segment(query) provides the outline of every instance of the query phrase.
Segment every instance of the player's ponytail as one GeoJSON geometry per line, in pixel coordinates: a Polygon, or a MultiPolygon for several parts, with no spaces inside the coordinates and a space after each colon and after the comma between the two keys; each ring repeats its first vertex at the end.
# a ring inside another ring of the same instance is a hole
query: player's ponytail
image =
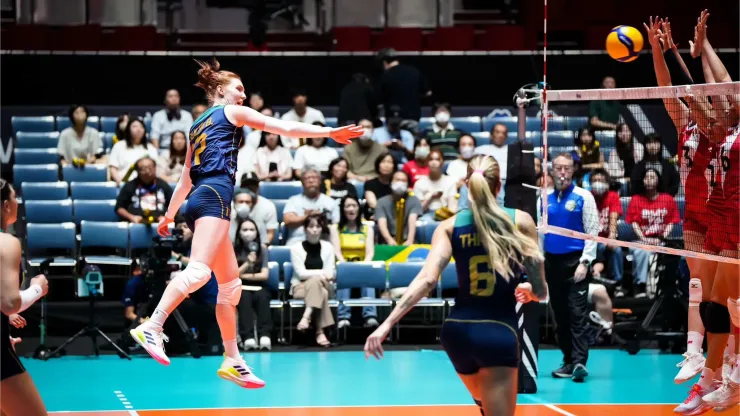
{"type": "Polygon", "coordinates": [[[468,183],[471,200],[470,207],[476,224],[478,237],[489,255],[490,263],[494,270],[508,280],[514,273],[511,266],[511,261],[522,266],[524,257],[528,257],[543,260],[538,244],[529,237],[519,231],[510,217],[498,204],[492,190],[499,190],[501,185],[499,165],[493,157],[480,155],[475,157],[470,161],[469,165],[473,172],[470,176],[468,183]]]}
{"type": "Polygon", "coordinates": [[[194,61],[201,67],[198,71],[198,81],[195,86],[203,89],[206,93],[209,104],[213,104],[217,96],[217,87],[223,85],[228,84],[232,78],[238,78],[240,77],[231,71],[220,71],[220,64],[215,57],[209,62],[197,60],[194,61]]]}

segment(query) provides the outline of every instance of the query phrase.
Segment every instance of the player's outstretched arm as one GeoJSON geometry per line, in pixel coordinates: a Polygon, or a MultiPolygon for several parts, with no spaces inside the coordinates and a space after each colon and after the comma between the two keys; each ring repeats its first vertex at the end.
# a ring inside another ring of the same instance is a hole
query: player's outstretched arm
{"type": "Polygon", "coordinates": [[[227,105],[224,109],[226,116],[231,123],[240,127],[245,125],[257,130],[260,130],[289,137],[304,138],[316,138],[329,137],[339,143],[349,144],[351,139],[362,135],[364,131],[362,127],[353,125],[335,128],[317,126],[305,123],[281,120],[273,117],[266,116],[246,106],[227,105]]]}

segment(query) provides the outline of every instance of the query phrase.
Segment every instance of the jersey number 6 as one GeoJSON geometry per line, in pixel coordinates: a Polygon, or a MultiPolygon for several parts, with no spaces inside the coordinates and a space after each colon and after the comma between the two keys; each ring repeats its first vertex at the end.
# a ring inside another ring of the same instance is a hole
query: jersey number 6
{"type": "Polygon", "coordinates": [[[202,132],[195,140],[193,144],[194,164],[196,166],[201,164],[200,155],[205,151],[206,145],[206,134],[202,132]]]}
{"type": "Polygon", "coordinates": [[[489,263],[489,257],[485,255],[478,255],[470,258],[469,264],[470,284],[470,295],[485,297],[491,296],[494,292],[496,280],[496,276],[489,263]],[[483,267],[485,271],[480,271],[481,267],[483,267]]]}

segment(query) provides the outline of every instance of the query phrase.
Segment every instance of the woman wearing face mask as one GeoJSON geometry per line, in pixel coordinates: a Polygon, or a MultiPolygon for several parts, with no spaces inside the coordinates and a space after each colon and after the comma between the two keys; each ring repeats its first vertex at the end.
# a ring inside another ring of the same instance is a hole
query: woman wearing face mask
{"type": "Polygon", "coordinates": [[[474,154],[475,150],[475,140],[470,134],[465,134],[460,137],[458,145],[459,154],[459,158],[450,163],[446,171],[446,175],[456,181],[458,191],[464,185],[467,175],[468,165],[474,154]]]}
{"type": "Polygon", "coordinates": [[[374,210],[379,199],[391,193],[391,188],[390,184],[392,175],[396,171],[397,163],[394,157],[389,153],[384,153],[377,158],[375,162],[375,168],[377,177],[366,182],[364,189],[367,207],[374,210]]]}
{"type": "Polygon", "coordinates": [[[304,332],[314,323],[317,344],[322,347],[329,347],[331,344],[325,334],[324,330],[334,324],[333,315],[328,303],[329,298],[333,296],[334,290],[334,282],[336,274],[334,250],[331,244],[321,238],[329,234],[328,224],[325,215],[315,214],[307,217],[304,222],[304,226],[306,233],[306,241],[291,246],[291,261],[294,268],[294,273],[290,283],[290,294],[296,299],[304,299],[306,306],[303,316],[297,326],[298,330],[304,332]]]}
{"type": "Polygon", "coordinates": [[[261,242],[257,224],[250,219],[239,219],[237,239],[234,244],[234,249],[239,267],[239,275],[246,288],[242,292],[238,307],[239,315],[239,331],[241,339],[245,340],[242,346],[245,351],[254,350],[258,348],[265,350],[271,350],[271,338],[272,324],[270,306],[271,295],[265,284],[268,277],[267,256],[266,247],[261,242]],[[257,323],[256,334],[254,330],[255,312],[257,323]]]}
{"type": "Polygon", "coordinates": [[[442,173],[443,157],[442,152],[437,149],[433,149],[429,156],[429,176],[423,177],[418,180],[414,186],[415,195],[421,200],[422,208],[426,220],[434,220],[435,212],[441,208],[446,208],[454,214],[457,210],[457,185],[454,179],[442,173]]]}
{"type": "Polygon", "coordinates": [[[410,177],[410,185],[413,186],[420,177],[429,175],[428,157],[431,150],[430,141],[426,138],[422,137],[415,141],[414,150],[414,159],[404,164],[402,169],[410,177]]]}
{"type": "Polygon", "coordinates": [[[340,157],[333,160],[329,165],[328,171],[329,169],[330,178],[323,181],[320,188],[320,192],[325,194],[336,200],[340,200],[348,196],[357,199],[357,190],[353,184],[347,181],[348,171],[348,163],[346,159],[340,157]]]}
{"type": "Polygon", "coordinates": [[[169,150],[162,152],[157,164],[157,177],[169,183],[174,183],[178,182],[185,163],[187,138],[185,133],[181,131],[176,131],[172,133],[169,148],[169,150]]]}
{"type": "Polygon", "coordinates": [[[422,213],[422,208],[421,203],[418,198],[408,191],[409,177],[404,171],[397,171],[393,173],[391,185],[392,193],[378,200],[376,212],[376,219],[379,231],[382,238],[378,240],[389,245],[403,245],[408,246],[413,244],[416,231],[416,221],[422,213]],[[402,205],[403,210],[399,211],[402,205]]]}
{"type": "Polygon", "coordinates": [[[72,124],[70,127],[66,128],[60,133],[57,147],[57,151],[62,165],[81,165],[99,163],[101,162],[97,158],[105,156],[102,139],[99,131],[93,127],[87,126],[87,120],[89,115],[86,107],[82,105],[75,105],[69,108],[68,117],[72,124]]]}
{"type": "Polygon", "coordinates": [[[269,181],[273,182],[280,181],[288,181],[292,179],[293,173],[291,169],[293,162],[293,158],[289,150],[284,147],[280,139],[279,135],[263,131],[261,140],[258,148],[255,154],[255,165],[254,170],[260,181],[269,181]]]}
{"type": "MultiPolygon", "coordinates": [[[[338,152],[334,148],[326,146],[327,142],[327,138],[314,138],[312,139],[306,139],[306,145],[299,147],[296,151],[292,166],[295,177],[301,177],[302,170],[306,167],[311,167],[321,172],[325,178],[331,162],[339,157],[338,152]]],[[[316,122],[312,124],[324,127],[323,123],[316,122]]]]}
{"type": "Polygon", "coordinates": [[[660,187],[671,196],[677,196],[680,184],[680,177],[675,167],[667,160],[662,157],[662,152],[663,148],[661,136],[655,133],[647,134],[644,140],[645,146],[645,152],[644,159],[638,163],[633,170],[631,178],[631,192],[633,195],[642,193],[644,189],[643,180],[648,169],[653,169],[660,174],[660,187]]]}
{"type": "MultiPolygon", "coordinates": [[[[600,226],[599,237],[613,239],[617,239],[617,224],[619,217],[623,214],[622,209],[622,205],[618,193],[610,190],[610,179],[608,173],[603,169],[596,169],[591,174],[591,191],[594,197],[599,214],[600,226]]],[[[606,258],[608,263],[609,271],[608,277],[612,280],[621,282],[623,271],[622,248],[615,245],[599,243],[597,247],[600,256],[606,258]]]]}

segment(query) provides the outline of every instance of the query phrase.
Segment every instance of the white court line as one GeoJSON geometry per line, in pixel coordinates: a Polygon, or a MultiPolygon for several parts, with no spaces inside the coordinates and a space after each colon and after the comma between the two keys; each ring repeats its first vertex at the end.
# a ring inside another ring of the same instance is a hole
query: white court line
{"type": "Polygon", "coordinates": [[[119,400],[124,407],[128,412],[130,416],[139,416],[137,412],[133,409],[133,407],[130,402],[123,393],[122,391],[118,390],[113,392],[119,400]]]}
{"type": "Polygon", "coordinates": [[[557,406],[550,404],[545,404],[544,406],[548,408],[565,416],[575,416],[575,415],[559,408],[557,406]]]}

